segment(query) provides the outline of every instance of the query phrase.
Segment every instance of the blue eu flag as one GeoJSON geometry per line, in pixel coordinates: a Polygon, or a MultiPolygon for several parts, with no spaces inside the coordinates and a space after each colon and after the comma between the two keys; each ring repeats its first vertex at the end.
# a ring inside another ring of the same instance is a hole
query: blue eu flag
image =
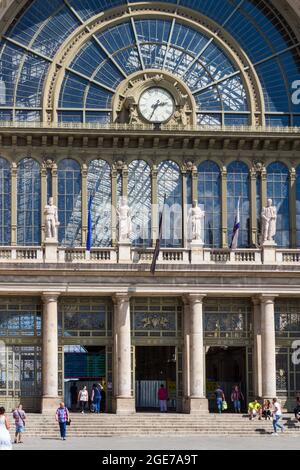
{"type": "Polygon", "coordinates": [[[91,250],[92,242],[92,216],[91,212],[92,200],[92,195],[90,195],[88,205],[88,212],[87,231],[86,250],[89,251],[91,250]]]}

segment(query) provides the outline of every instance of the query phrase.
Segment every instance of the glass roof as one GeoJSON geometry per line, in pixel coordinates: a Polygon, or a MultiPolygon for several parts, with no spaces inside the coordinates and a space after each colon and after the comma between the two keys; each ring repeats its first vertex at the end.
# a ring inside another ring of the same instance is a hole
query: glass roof
{"type": "MultiPolygon", "coordinates": [[[[168,71],[184,80],[194,96],[198,107],[199,117],[198,122],[225,122],[229,119],[246,122],[249,114],[249,105],[241,72],[220,46],[216,40],[187,25],[171,16],[167,18],[150,17],[142,19],[133,16],[92,36],[83,46],[66,70],[59,98],[59,116],[61,120],[105,122],[110,119],[112,99],[118,84],[132,73],[149,68],[168,71]]],[[[69,35],[91,18],[108,9],[122,5],[133,6],[134,1],[110,0],[31,0],[16,18],[2,38],[0,53],[0,119],[41,120],[43,86],[48,72],[57,52],[69,35]]],[[[263,90],[267,121],[276,125],[291,125],[299,121],[300,109],[291,102],[292,82],[300,76],[300,48],[295,36],[278,12],[265,0],[172,0],[163,2],[193,9],[215,22],[214,32],[218,35],[225,30],[235,39],[254,65],[263,90]]],[[[155,2],[144,2],[151,4],[155,9],[155,2]]]]}

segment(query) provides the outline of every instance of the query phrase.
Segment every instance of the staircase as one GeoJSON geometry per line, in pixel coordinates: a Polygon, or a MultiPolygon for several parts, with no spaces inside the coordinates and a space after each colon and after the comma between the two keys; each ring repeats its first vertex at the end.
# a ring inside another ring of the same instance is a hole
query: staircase
{"type": "MultiPolygon", "coordinates": [[[[122,416],[111,414],[87,414],[71,413],[71,426],[66,428],[68,437],[98,437],[121,436],[125,437],[144,436],[202,436],[225,436],[246,436],[269,435],[273,430],[272,421],[258,420],[251,421],[244,415],[225,414],[221,415],[209,414],[196,417],[191,415],[170,413],[166,414],[140,413],[129,416],[122,416]]],[[[27,414],[26,429],[26,437],[58,438],[59,429],[53,415],[27,414]]],[[[285,415],[281,421],[285,426],[285,434],[300,436],[300,423],[296,423],[293,415],[285,415]]],[[[11,429],[12,436],[15,430],[12,424],[11,429]]]]}

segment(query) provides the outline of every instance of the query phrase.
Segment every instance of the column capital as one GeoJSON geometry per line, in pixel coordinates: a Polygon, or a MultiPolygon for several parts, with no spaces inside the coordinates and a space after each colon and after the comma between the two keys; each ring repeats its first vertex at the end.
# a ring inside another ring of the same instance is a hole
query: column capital
{"type": "Polygon", "coordinates": [[[46,303],[56,302],[61,294],[60,292],[43,292],[41,296],[43,303],[48,304],[46,303]]]}
{"type": "Polygon", "coordinates": [[[259,296],[253,296],[252,299],[251,299],[254,305],[254,306],[261,305],[261,297],[259,296]]]}
{"type": "Polygon", "coordinates": [[[278,295],[274,294],[274,295],[263,294],[258,297],[259,298],[261,303],[274,303],[276,298],[278,298],[278,295]]]}
{"type": "Polygon", "coordinates": [[[190,293],[183,296],[184,300],[185,301],[191,304],[200,303],[202,304],[204,299],[207,295],[205,294],[190,293]]]}
{"type": "Polygon", "coordinates": [[[125,302],[129,302],[131,297],[130,294],[126,293],[114,293],[112,297],[113,302],[118,305],[119,304],[125,302]]]}

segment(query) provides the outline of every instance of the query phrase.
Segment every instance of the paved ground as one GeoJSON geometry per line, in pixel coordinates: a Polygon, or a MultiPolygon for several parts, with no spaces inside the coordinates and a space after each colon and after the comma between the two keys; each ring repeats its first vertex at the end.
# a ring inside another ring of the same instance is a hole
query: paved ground
{"type": "Polygon", "coordinates": [[[160,437],[136,438],[113,437],[101,438],[71,438],[65,441],[58,439],[28,439],[22,444],[14,445],[14,450],[119,450],[179,450],[221,450],[225,449],[236,450],[247,450],[251,449],[268,450],[281,450],[300,450],[300,440],[299,436],[286,436],[282,435],[274,436],[262,436],[245,438],[229,437],[176,437],[164,438],[160,437]]]}

